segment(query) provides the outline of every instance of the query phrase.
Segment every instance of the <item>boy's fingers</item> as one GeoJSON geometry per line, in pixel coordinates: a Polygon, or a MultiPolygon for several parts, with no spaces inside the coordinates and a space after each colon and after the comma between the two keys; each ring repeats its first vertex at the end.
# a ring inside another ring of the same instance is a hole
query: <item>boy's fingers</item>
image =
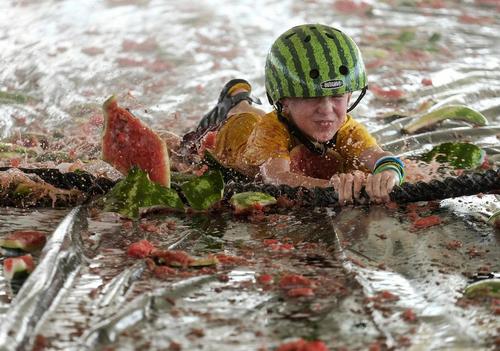
{"type": "Polygon", "coordinates": [[[353,184],[354,178],[352,174],[348,173],[347,174],[343,174],[344,182],[344,203],[352,203],[353,199],[353,184]]]}
{"type": "Polygon", "coordinates": [[[384,200],[386,202],[392,201],[391,200],[389,194],[390,194],[397,182],[397,177],[395,173],[393,172],[387,172],[384,193],[385,193],[384,200]]]}
{"type": "Polygon", "coordinates": [[[373,175],[371,174],[370,173],[367,177],[365,187],[365,189],[371,200],[373,196],[373,175]]]}
{"type": "Polygon", "coordinates": [[[390,201],[389,193],[393,186],[394,182],[393,183],[394,177],[393,172],[384,172],[380,175],[382,175],[381,184],[381,197],[383,202],[387,202],[390,201]]]}
{"type": "Polygon", "coordinates": [[[341,184],[341,179],[338,175],[334,175],[330,180],[330,182],[333,186],[338,195],[338,201],[340,205],[343,205],[343,192],[341,184]]]}
{"type": "Polygon", "coordinates": [[[373,176],[373,184],[372,186],[374,199],[373,199],[376,203],[380,203],[381,197],[381,174],[377,174],[373,176]]]}
{"type": "Polygon", "coordinates": [[[339,192],[340,178],[337,176],[339,175],[335,175],[331,177],[330,182],[336,191],[339,192]]]}
{"type": "Polygon", "coordinates": [[[338,191],[338,199],[339,203],[341,206],[345,205],[345,200],[346,202],[345,195],[345,178],[344,174],[340,174],[339,177],[339,183],[337,193],[338,191]]]}
{"type": "Polygon", "coordinates": [[[354,194],[353,194],[355,199],[358,200],[360,199],[360,195],[362,186],[364,181],[364,174],[360,175],[361,174],[355,174],[354,177],[354,181],[353,190],[354,194]]]}

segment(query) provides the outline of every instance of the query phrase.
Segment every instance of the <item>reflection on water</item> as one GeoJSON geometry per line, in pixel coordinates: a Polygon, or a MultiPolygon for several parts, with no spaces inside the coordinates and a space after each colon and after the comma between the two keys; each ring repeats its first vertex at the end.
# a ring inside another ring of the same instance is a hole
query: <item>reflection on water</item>
{"type": "MultiPolygon", "coordinates": [[[[456,131],[463,124],[445,123],[444,130],[429,137],[413,139],[408,150],[397,142],[390,144],[394,151],[411,153],[456,135],[480,144],[498,161],[498,129],[500,122],[500,78],[499,5],[493,1],[397,1],[310,0],[302,2],[263,0],[230,2],[219,0],[192,3],[160,0],[55,1],[8,0],[0,4],[0,139],[26,132],[54,135],[53,149],[76,152],[82,159],[98,156],[102,121],[100,104],[112,94],[154,128],[183,132],[192,127],[214,102],[224,82],[237,76],[251,80],[255,94],[265,101],[263,74],[265,55],[275,37],[294,24],[320,22],[343,28],[359,42],[369,74],[370,92],[353,114],[379,135],[381,144],[400,138],[398,120],[384,119],[388,115],[414,116],[443,104],[466,104],[484,113],[492,127],[456,131]]],[[[460,294],[469,276],[481,270],[499,271],[499,236],[481,218],[499,209],[498,199],[492,196],[446,200],[434,208],[416,208],[420,215],[439,215],[443,223],[425,230],[412,228],[408,209],[391,210],[380,207],[346,209],[337,214],[320,210],[309,213],[280,213],[256,223],[234,219],[230,215],[159,219],[155,224],[176,222],[160,235],[104,217],[89,219],[89,232],[83,234],[86,258],[72,285],[67,287],[39,332],[47,339],[48,349],[79,349],[85,342],[85,332],[92,328],[103,333],[118,333],[111,322],[126,306],[145,302],[144,297],[155,289],[167,289],[184,278],[178,276],[160,280],[124,254],[129,243],[145,238],[160,246],[186,250],[197,255],[220,251],[246,259],[242,267],[221,268],[216,280],[191,287],[175,297],[175,305],[170,312],[147,307],[150,313],[121,333],[112,346],[121,349],[164,349],[178,343],[184,348],[243,350],[273,347],[293,337],[324,339],[331,348],[365,349],[381,340],[389,347],[423,349],[490,349],[499,321],[486,302],[463,308],[460,294]],[[291,299],[279,285],[279,278],[292,272],[313,279],[315,298],[291,299]],[[278,239],[296,246],[291,252],[274,251],[262,244],[265,239],[278,239]],[[257,281],[264,274],[272,275],[273,283],[267,287],[257,281]],[[387,291],[399,297],[393,301],[387,296],[387,291]]],[[[34,227],[51,233],[68,211],[56,210],[0,210],[0,236],[12,230],[34,227]]],[[[4,316],[9,306],[7,281],[0,277],[0,314],[4,316]]]]}

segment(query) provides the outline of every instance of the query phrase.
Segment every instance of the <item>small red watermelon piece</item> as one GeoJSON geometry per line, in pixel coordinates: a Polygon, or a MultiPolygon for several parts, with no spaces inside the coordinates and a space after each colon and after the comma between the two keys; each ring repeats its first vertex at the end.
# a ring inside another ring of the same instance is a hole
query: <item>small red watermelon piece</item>
{"type": "Polygon", "coordinates": [[[3,263],[4,273],[6,280],[18,279],[23,278],[29,275],[34,269],[34,264],[32,256],[30,254],[22,256],[9,258],[5,259],[3,263]]]}
{"type": "Polygon", "coordinates": [[[155,248],[149,241],[145,240],[140,240],[140,241],[133,243],[129,246],[127,250],[127,254],[131,257],[138,258],[143,258],[147,257],[152,253],[155,248]]]}
{"type": "Polygon", "coordinates": [[[132,167],[137,166],[148,174],[150,179],[155,182],[164,186],[170,187],[170,165],[167,147],[165,141],[159,137],[156,133],[127,110],[118,106],[116,97],[112,96],[103,104],[104,116],[104,133],[102,139],[102,156],[103,160],[109,163],[123,174],[127,174],[132,167]]]}
{"type": "Polygon", "coordinates": [[[159,250],[154,253],[155,258],[157,256],[159,262],[166,265],[176,267],[187,267],[194,262],[194,259],[188,255],[185,251],[177,250],[159,250]]]}
{"type": "Polygon", "coordinates": [[[318,340],[308,341],[301,339],[289,342],[288,342],[279,346],[275,351],[328,351],[327,345],[323,342],[318,340]]]}
{"type": "Polygon", "coordinates": [[[287,290],[291,289],[300,288],[309,288],[313,286],[313,285],[312,281],[305,277],[301,275],[295,274],[287,274],[283,276],[282,276],[279,283],[280,288],[287,290]]]}
{"type": "Polygon", "coordinates": [[[18,249],[29,252],[33,252],[42,249],[46,242],[46,235],[40,231],[30,230],[24,231],[15,231],[9,234],[5,237],[0,239],[0,247],[11,249],[18,249]]]}

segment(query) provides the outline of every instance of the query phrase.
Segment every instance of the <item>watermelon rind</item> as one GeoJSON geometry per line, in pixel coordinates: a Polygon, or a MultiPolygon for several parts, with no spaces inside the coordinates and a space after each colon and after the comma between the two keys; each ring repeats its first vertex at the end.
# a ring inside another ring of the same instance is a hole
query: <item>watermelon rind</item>
{"type": "Polygon", "coordinates": [[[449,164],[451,166],[456,169],[473,169],[479,167],[484,163],[486,155],[485,151],[476,145],[469,143],[443,143],[436,146],[431,150],[423,155],[422,155],[421,159],[426,162],[436,161],[436,162],[449,164]]]}
{"type": "Polygon", "coordinates": [[[187,265],[190,267],[196,268],[203,267],[214,266],[218,264],[219,263],[218,259],[214,256],[207,256],[209,257],[196,258],[191,262],[187,265]]]}
{"type": "Polygon", "coordinates": [[[448,105],[428,113],[415,120],[403,128],[403,133],[412,134],[424,128],[430,127],[446,119],[455,120],[459,120],[467,122],[476,126],[484,126],[488,124],[488,121],[484,115],[477,111],[465,105],[448,105]]]}
{"type": "Polygon", "coordinates": [[[224,182],[222,174],[219,170],[209,170],[204,174],[182,184],[181,187],[183,194],[188,201],[192,209],[200,211],[204,211],[209,209],[215,204],[222,200],[224,188],[224,182]]]}
{"type": "Polygon", "coordinates": [[[500,279],[495,278],[493,279],[487,279],[483,280],[473,283],[466,287],[464,291],[464,295],[468,298],[485,297],[500,298],[500,279]]]}
{"type": "Polygon", "coordinates": [[[9,280],[20,279],[27,277],[34,269],[34,265],[32,257],[30,254],[22,256],[8,258],[4,260],[3,265],[4,273],[6,280],[11,281],[9,280]]]}
{"type": "Polygon", "coordinates": [[[498,211],[496,212],[490,216],[487,222],[495,227],[500,229],[500,211],[498,211]]]}
{"type": "Polygon", "coordinates": [[[236,213],[244,212],[252,209],[256,206],[260,206],[263,207],[273,205],[277,203],[276,198],[270,195],[260,192],[241,192],[233,195],[230,200],[230,204],[234,207],[236,213]]]}
{"type": "Polygon", "coordinates": [[[17,249],[22,250],[28,252],[33,252],[42,249],[46,242],[46,238],[44,234],[39,232],[33,231],[16,231],[3,238],[0,238],[0,247],[10,249],[17,249]]]}
{"type": "Polygon", "coordinates": [[[180,198],[176,191],[151,181],[147,173],[137,167],[133,167],[128,174],[126,178],[117,183],[104,198],[104,211],[117,212],[123,216],[128,218],[135,219],[139,218],[141,211],[148,208],[155,207],[161,207],[169,209],[183,211],[184,207],[180,198]]]}

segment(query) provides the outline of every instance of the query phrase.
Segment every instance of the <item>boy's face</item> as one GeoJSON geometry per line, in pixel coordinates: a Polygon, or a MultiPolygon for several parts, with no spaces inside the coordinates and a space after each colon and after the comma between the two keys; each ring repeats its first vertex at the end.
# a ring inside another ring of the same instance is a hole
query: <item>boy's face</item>
{"type": "Polygon", "coordinates": [[[283,111],[305,135],[314,140],[320,142],[325,142],[331,139],[344,123],[346,119],[347,108],[351,95],[350,93],[339,96],[335,96],[311,98],[286,98],[282,100],[283,107],[283,111]]]}

